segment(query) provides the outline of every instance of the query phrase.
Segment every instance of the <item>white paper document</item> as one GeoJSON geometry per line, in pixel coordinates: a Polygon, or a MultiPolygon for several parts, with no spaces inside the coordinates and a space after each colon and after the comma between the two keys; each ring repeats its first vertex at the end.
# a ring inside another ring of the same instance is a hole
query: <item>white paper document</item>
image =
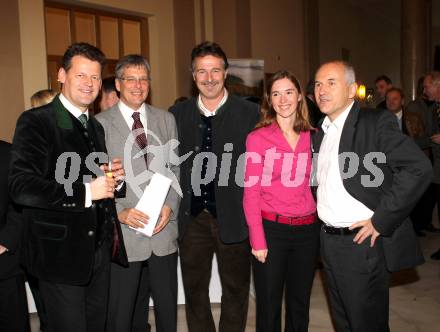
{"type": "Polygon", "coordinates": [[[149,220],[147,225],[143,228],[136,228],[130,227],[138,232],[151,237],[154,229],[158,221],[160,214],[162,208],[169,190],[172,180],[156,172],[152,177],[141,198],[137,204],[135,208],[143,212],[149,216],[149,220]]]}

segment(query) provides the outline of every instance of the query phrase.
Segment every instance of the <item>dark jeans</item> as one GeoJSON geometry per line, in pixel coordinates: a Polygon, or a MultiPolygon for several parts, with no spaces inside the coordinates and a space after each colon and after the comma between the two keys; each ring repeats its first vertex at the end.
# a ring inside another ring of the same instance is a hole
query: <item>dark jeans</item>
{"type": "Polygon", "coordinates": [[[87,284],[82,286],[52,283],[47,281],[39,280],[39,284],[41,296],[47,315],[47,332],[86,332],[90,331],[103,332],[105,328],[105,324],[107,313],[107,306],[110,271],[110,250],[109,245],[105,244],[95,251],[95,261],[91,278],[87,284]]]}
{"type": "Polygon", "coordinates": [[[291,226],[263,220],[263,224],[268,250],[268,255],[264,264],[253,258],[253,267],[257,306],[256,327],[256,332],[272,332],[281,331],[281,312],[283,292],[285,286],[286,317],[286,326],[285,331],[293,332],[308,332],[310,296],[319,252],[319,242],[320,224],[316,223],[309,225],[291,226]]]}
{"type": "Polygon", "coordinates": [[[330,300],[330,308],[337,332],[389,332],[388,324],[389,316],[389,289],[390,273],[387,271],[383,254],[382,242],[380,236],[376,241],[374,247],[370,248],[370,238],[366,239],[361,245],[353,242],[354,235],[332,235],[321,231],[321,256],[323,261],[327,287],[330,300]]]}
{"type": "Polygon", "coordinates": [[[217,259],[219,272],[222,288],[222,295],[221,312],[219,328],[219,332],[240,332],[245,331],[248,307],[250,279],[250,248],[248,240],[235,244],[223,244],[219,238],[218,221],[207,212],[203,212],[190,222],[180,245],[181,264],[186,304],[186,314],[189,332],[216,332],[215,326],[211,311],[209,295],[209,285],[211,277],[212,260],[215,252],[217,259]]]}

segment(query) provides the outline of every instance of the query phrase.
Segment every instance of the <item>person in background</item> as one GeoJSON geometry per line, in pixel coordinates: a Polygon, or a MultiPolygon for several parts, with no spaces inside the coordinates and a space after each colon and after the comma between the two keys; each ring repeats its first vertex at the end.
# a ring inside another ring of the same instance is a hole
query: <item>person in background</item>
{"type": "MultiPolygon", "coordinates": [[[[395,115],[400,129],[403,133],[410,136],[417,143],[424,134],[425,130],[422,115],[418,112],[408,112],[404,107],[404,97],[403,92],[401,89],[393,87],[386,92],[386,101],[387,109],[395,115]]],[[[432,209],[428,208],[427,203],[435,200],[434,192],[429,189],[433,186],[429,186],[412,211],[410,215],[413,226],[415,231],[418,236],[424,236],[423,229],[425,229],[432,225],[432,209]]]]}
{"type": "Polygon", "coordinates": [[[173,105],[175,105],[181,102],[183,102],[189,99],[189,98],[185,96],[180,96],[182,97],[179,97],[175,100],[173,105]]]}
{"type": "MultiPolygon", "coordinates": [[[[424,83],[427,76],[423,76],[419,78],[417,86],[417,95],[416,99],[408,103],[405,109],[406,116],[413,115],[421,118],[423,127],[421,131],[417,131],[419,134],[415,136],[411,135],[419,147],[428,157],[432,164],[440,164],[434,161],[434,157],[440,158],[439,153],[433,154],[433,150],[438,149],[438,144],[431,139],[438,133],[438,123],[437,115],[434,111],[434,100],[429,100],[424,91],[424,83]]],[[[419,237],[427,236],[425,231],[439,233],[440,229],[433,225],[432,220],[433,211],[437,203],[436,183],[434,183],[439,181],[434,177],[432,182],[423,195],[415,209],[419,218],[413,218],[413,222],[417,225],[416,232],[419,237]],[[414,220],[420,220],[417,222],[414,220]]]]}
{"type": "Polygon", "coordinates": [[[19,209],[11,201],[8,194],[8,179],[11,144],[0,140],[0,248],[0,331],[9,332],[30,332],[28,309],[25,287],[25,276],[23,270],[19,267],[20,245],[23,227],[19,209]]]}
{"type": "Polygon", "coordinates": [[[113,106],[119,102],[120,94],[120,92],[116,89],[115,82],[115,78],[116,77],[113,76],[103,79],[102,84],[100,100],[99,104],[100,110],[101,112],[111,108],[113,106]]]}
{"type": "MultiPolygon", "coordinates": [[[[431,136],[431,139],[434,144],[432,148],[433,152],[433,162],[434,178],[433,180],[436,192],[437,204],[437,208],[440,216],[440,134],[439,130],[440,124],[440,71],[432,71],[425,76],[424,83],[424,93],[428,100],[432,102],[430,109],[434,117],[434,129],[435,134],[431,136]]],[[[440,249],[431,255],[431,258],[435,260],[440,260],[440,249]]],[[[429,231],[433,231],[435,229],[430,228],[429,231]]]]}
{"type": "Polygon", "coordinates": [[[385,101],[386,92],[393,87],[391,79],[388,76],[384,75],[380,75],[375,79],[375,83],[376,91],[379,96],[380,100],[382,101],[378,103],[376,107],[378,109],[386,109],[386,99],[385,101]]]}
{"type": "Polygon", "coordinates": [[[290,71],[278,71],[268,81],[262,109],[262,116],[254,131],[249,134],[246,141],[247,160],[243,204],[249,231],[249,237],[254,257],[253,266],[257,308],[256,321],[256,331],[281,331],[281,310],[284,287],[286,304],[286,331],[308,332],[310,295],[318,258],[320,225],[316,217],[316,206],[309,183],[310,179],[312,154],[309,117],[306,102],[299,83],[290,71]],[[271,159],[275,154],[279,155],[275,160],[271,159]]]}
{"type": "Polygon", "coordinates": [[[45,90],[40,90],[34,93],[31,97],[31,104],[32,108],[34,108],[45,105],[51,102],[57,94],[54,90],[50,89],[43,89],[45,90]]]}

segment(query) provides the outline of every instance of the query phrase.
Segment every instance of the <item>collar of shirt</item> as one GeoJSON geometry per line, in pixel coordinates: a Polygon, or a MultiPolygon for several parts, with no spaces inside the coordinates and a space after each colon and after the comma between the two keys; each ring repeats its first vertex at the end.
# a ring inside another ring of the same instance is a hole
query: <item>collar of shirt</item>
{"type": "Polygon", "coordinates": [[[74,117],[78,119],[80,115],[85,114],[89,120],[89,114],[88,109],[84,112],[82,112],[79,108],[75,106],[61,93],[59,95],[59,99],[63,105],[74,117]]]}
{"type": "Polygon", "coordinates": [[[399,121],[400,120],[401,120],[403,115],[403,111],[401,109],[399,112],[395,113],[395,114],[399,121]]]}
{"type": "Polygon", "coordinates": [[[205,107],[205,106],[202,101],[200,93],[197,100],[197,104],[202,114],[206,116],[206,117],[210,117],[215,115],[218,109],[226,103],[228,97],[228,93],[226,89],[225,87],[224,90],[224,95],[220,102],[219,103],[213,111],[211,111],[205,107]]]}
{"type": "Polygon", "coordinates": [[[145,129],[146,127],[147,120],[146,113],[146,107],[144,102],[139,109],[135,110],[132,109],[125,104],[124,104],[121,99],[118,103],[119,110],[121,111],[122,117],[123,115],[125,121],[130,129],[132,128],[134,121],[133,117],[132,116],[134,112],[139,112],[140,114],[140,120],[145,129]]]}
{"type": "Polygon", "coordinates": [[[347,108],[333,121],[332,122],[328,116],[326,116],[321,126],[325,134],[326,134],[330,126],[333,125],[337,128],[335,129],[341,130],[343,127],[350,111],[354,103],[354,101],[347,106],[347,108]]]}

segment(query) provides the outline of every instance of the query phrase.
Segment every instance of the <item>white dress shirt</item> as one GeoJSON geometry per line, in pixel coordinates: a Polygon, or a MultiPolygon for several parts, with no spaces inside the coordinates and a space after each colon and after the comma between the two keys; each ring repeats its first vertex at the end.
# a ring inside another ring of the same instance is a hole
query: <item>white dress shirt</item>
{"type": "Polygon", "coordinates": [[[338,155],[341,135],[344,125],[353,103],[351,103],[333,122],[327,117],[323,121],[322,128],[324,132],[324,137],[319,152],[317,172],[318,189],[317,194],[317,209],[319,217],[325,224],[334,227],[348,227],[359,221],[368,219],[372,217],[373,211],[368,208],[361,202],[357,200],[347,192],[343,185],[340,171],[338,155]]]}
{"type": "Polygon", "coordinates": [[[226,89],[224,87],[224,95],[220,102],[219,103],[213,111],[211,111],[203,104],[202,99],[200,93],[197,100],[197,104],[202,114],[206,116],[206,117],[210,117],[215,115],[218,109],[226,103],[228,97],[228,93],[226,89]]]}
{"type": "Polygon", "coordinates": [[[144,102],[139,109],[135,110],[132,109],[120,100],[118,104],[119,109],[127,124],[130,130],[132,130],[132,125],[133,127],[134,120],[132,116],[134,112],[139,112],[140,114],[140,120],[144,128],[145,134],[147,134],[147,121],[146,106],[144,102]]]}
{"type": "MultiPolygon", "coordinates": [[[[76,118],[77,118],[79,122],[81,120],[78,119],[80,115],[84,114],[88,117],[86,118],[89,119],[89,114],[88,109],[84,112],[83,112],[78,108],[71,103],[62,93],[60,93],[59,98],[59,99],[65,108],[76,118]]],[[[85,183],[85,206],[86,208],[91,206],[92,204],[92,197],[91,192],[90,183],[85,183]]]]}

